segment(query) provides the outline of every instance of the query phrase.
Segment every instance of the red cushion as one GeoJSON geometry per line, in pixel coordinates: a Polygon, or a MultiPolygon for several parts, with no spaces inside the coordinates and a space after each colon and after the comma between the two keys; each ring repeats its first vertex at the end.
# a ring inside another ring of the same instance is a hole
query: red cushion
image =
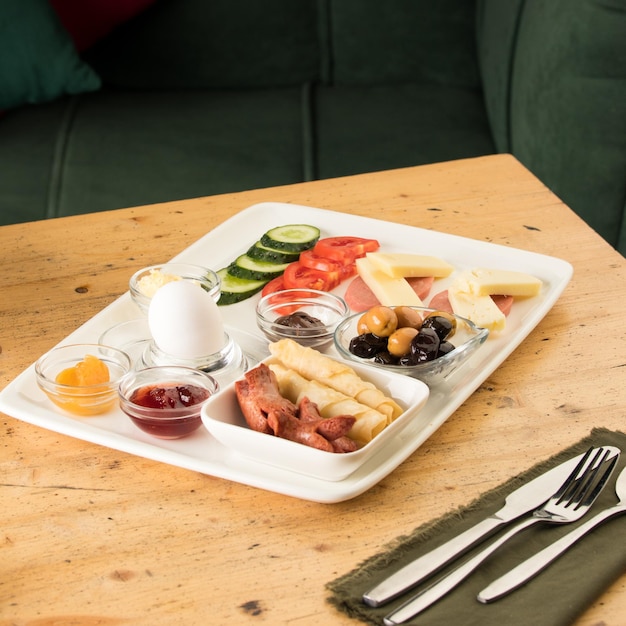
{"type": "Polygon", "coordinates": [[[84,51],[111,32],[117,26],[130,19],[152,4],[157,0],[49,0],[60,20],[72,38],[78,51],[84,51]]]}

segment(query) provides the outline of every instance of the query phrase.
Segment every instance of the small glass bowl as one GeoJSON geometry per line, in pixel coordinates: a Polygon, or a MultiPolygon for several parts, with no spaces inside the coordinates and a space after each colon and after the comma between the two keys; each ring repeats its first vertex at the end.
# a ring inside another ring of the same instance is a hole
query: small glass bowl
{"type": "MultiPolygon", "coordinates": [[[[349,351],[350,340],[358,335],[357,329],[358,321],[368,311],[363,311],[346,318],[336,329],[334,336],[335,346],[341,356],[353,362],[364,364],[420,379],[428,385],[435,385],[448,379],[485,341],[489,334],[488,329],[478,327],[468,319],[455,315],[457,326],[455,335],[449,340],[456,348],[445,355],[430,361],[411,366],[380,364],[371,359],[359,357],[349,351]]],[[[410,307],[421,313],[423,317],[437,310],[423,307],[410,307]]]]}
{"type": "Polygon", "coordinates": [[[196,369],[179,366],[156,366],[128,373],[122,380],[119,386],[119,397],[120,407],[136,426],[145,432],[159,439],[178,439],[189,435],[200,427],[202,423],[200,414],[203,404],[220,389],[218,382],[211,376],[196,369]],[[185,404],[172,407],[163,406],[171,396],[185,398],[185,404]],[[143,403],[138,403],[137,391],[147,400],[143,403]],[[164,390],[170,391],[165,399],[163,395],[164,390]],[[152,388],[153,392],[151,396],[146,395],[152,388]],[[154,406],[143,406],[150,403],[154,406]]]}
{"type": "Polygon", "coordinates": [[[211,269],[198,265],[182,263],[165,263],[167,264],[148,266],[138,271],[129,279],[129,288],[132,299],[143,312],[147,314],[151,299],[157,288],[168,282],[181,279],[193,281],[200,284],[216,301],[219,299],[221,282],[218,275],[211,269]],[[150,281],[150,275],[154,275],[154,283],[148,282],[149,287],[142,289],[142,280],[150,281]]]}
{"type": "Polygon", "coordinates": [[[260,329],[270,341],[276,341],[287,338],[291,339],[302,345],[310,347],[320,347],[332,342],[335,329],[350,311],[346,303],[341,297],[328,292],[309,289],[291,289],[272,293],[260,298],[256,308],[256,316],[257,324],[260,329]],[[290,326],[278,322],[279,319],[295,314],[304,314],[318,320],[321,324],[308,327],[290,326]]]}
{"type": "Polygon", "coordinates": [[[131,360],[125,352],[116,348],[99,344],[71,344],[54,348],[40,358],[35,365],[35,374],[38,385],[55,405],[73,416],[92,416],[102,414],[116,407],[117,401],[117,390],[120,380],[131,370],[131,360]],[[85,386],[78,386],[57,383],[55,379],[60,372],[81,362],[88,355],[95,356],[106,364],[110,378],[108,382],[85,386]]]}

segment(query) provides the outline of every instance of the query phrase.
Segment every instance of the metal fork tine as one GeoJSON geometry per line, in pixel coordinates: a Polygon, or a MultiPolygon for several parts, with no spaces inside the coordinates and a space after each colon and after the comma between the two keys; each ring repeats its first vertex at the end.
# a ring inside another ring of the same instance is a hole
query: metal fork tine
{"type": "Polygon", "coordinates": [[[565,494],[570,491],[571,487],[576,485],[580,471],[585,467],[590,456],[594,448],[590,447],[583,456],[577,465],[554,495],[553,498],[557,498],[557,503],[561,502],[565,498],[565,494]]]}
{"type": "MultiPolygon", "coordinates": [[[[591,482],[587,487],[584,494],[581,496],[580,501],[576,504],[575,509],[577,509],[581,506],[590,506],[604,487],[612,473],[617,463],[619,456],[614,456],[606,466],[603,473],[599,477],[592,490],[590,492],[591,482]]],[[[607,450],[601,462],[598,466],[598,470],[605,465],[607,456],[611,452],[607,450]]],[[[593,477],[595,479],[597,475],[597,471],[593,477]]]]}
{"type": "Polygon", "coordinates": [[[574,492],[571,495],[566,505],[569,506],[575,503],[576,509],[583,499],[594,482],[609,452],[604,450],[603,448],[599,448],[595,456],[589,464],[587,470],[582,474],[574,492]],[[603,458],[597,459],[603,455],[603,458]]]}

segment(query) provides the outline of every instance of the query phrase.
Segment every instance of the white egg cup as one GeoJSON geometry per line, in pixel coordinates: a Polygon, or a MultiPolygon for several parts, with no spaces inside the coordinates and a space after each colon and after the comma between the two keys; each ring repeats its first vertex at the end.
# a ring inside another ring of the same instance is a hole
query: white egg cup
{"type": "Polygon", "coordinates": [[[217,352],[190,359],[186,359],[168,354],[159,348],[154,340],[149,341],[143,353],[141,360],[141,366],[146,367],[169,365],[183,366],[199,370],[209,374],[218,381],[221,388],[226,386],[233,381],[239,378],[248,368],[248,359],[241,348],[228,334],[224,332],[224,347],[217,352]]]}

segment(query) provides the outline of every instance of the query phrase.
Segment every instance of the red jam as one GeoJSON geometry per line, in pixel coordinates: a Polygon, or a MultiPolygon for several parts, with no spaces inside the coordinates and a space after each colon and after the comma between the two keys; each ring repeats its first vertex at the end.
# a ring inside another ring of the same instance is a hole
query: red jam
{"type": "MultiPolygon", "coordinates": [[[[177,409],[192,406],[202,402],[208,398],[210,394],[206,389],[193,385],[174,385],[166,387],[159,385],[151,385],[142,387],[134,391],[130,398],[133,403],[147,408],[162,409],[177,409]]],[[[157,413],[154,417],[158,417],[157,413]]]]}
{"type": "Polygon", "coordinates": [[[130,403],[153,411],[142,410],[140,414],[127,411],[133,422],[144,431],[156,437],[167,439],[179,438],[189,434],[194,431],[201,425],[200,406],[211,394],[207,389],[194,385],[170,385],[156,384],[141,387],[135,390],[129,398],[130,403]],[[198,405],[197,410],[193,410],[194,405],[198,405]]]}

